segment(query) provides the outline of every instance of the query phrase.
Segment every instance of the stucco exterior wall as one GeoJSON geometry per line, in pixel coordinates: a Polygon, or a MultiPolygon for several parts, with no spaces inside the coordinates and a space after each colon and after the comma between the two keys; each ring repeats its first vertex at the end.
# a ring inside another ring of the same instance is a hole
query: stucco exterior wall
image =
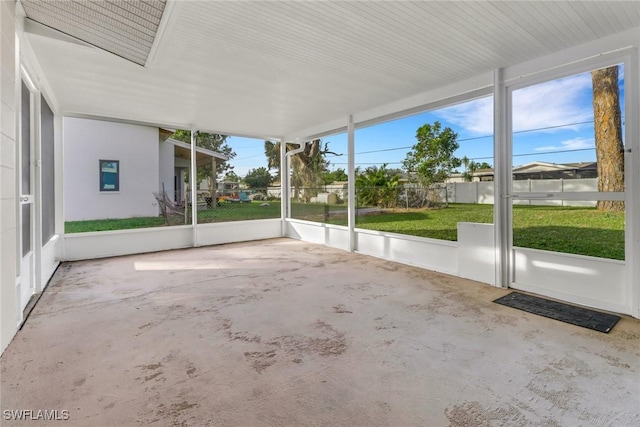
{"type": "Polygon", "coordinates": [[[158,128],[128,124],[76,118],[65,117],[63,122],[64,136],[64,201],[65,221],[152,216],[159,215],[153,193],[159,190],[159,141],[158,128]],[[116,160],[120,161],[119,192],[100,192],[99,160],[116,160]]]}

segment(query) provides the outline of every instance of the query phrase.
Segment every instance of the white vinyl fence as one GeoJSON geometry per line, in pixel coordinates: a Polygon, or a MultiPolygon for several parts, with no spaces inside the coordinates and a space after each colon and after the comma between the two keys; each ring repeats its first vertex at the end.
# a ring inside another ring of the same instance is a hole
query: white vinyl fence
{"type": "MultiPolygon", "coordinates": [[[[584,179],[570,179],[520,180],[513,181],[513,193],[540,192],[551,193],[574,192],[597,192],[597,178],[586,178],[584,179]]],[[[448,183],[445,191],[444,184],[435,184],[440,186],[440,198],[444,201],[447,194],[449,203],[463,203],[494,204],[494,182],[470,182],[468,183],[448,183]]],[[[558,206],[580,206],[593,207],[597,203],[594,201],[578,201],[572,200],[568,201],[558,200],[514,200],[514,204],[558,206]]]]}

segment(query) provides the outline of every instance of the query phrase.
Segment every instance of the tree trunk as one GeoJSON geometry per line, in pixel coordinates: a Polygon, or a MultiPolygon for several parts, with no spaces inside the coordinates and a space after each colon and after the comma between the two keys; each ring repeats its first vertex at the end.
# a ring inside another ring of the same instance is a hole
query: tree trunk
{"type": "MultiPolygon", "coordinates": [[[[624,192],[624,149],[622,139],[621,116],[618,83],[618,67],[614,66],[604,69],[592,71],[593,99],[595,138],[598,180],[598,191],[603,192],[624,192]]],[[[624,211],[624,201],[598,201],[597,209],[603,211],[624,211]]]]}

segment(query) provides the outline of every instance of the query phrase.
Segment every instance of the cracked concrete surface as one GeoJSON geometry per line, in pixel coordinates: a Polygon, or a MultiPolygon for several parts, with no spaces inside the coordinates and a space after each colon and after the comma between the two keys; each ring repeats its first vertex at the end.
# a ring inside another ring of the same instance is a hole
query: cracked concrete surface
{"type": "MultiPolygon", "coordinates": [[[[28,321],[1,357],[1,409],[68,410],[70,419],[53,423],[74,426],[288,426],[292,425],[363,426],[640,426],[640,321],[624,317],[608,335],[543,318],[490,302],[508,292],[478,283],[391,262],[288,239],[271,240],[62,264],[28,321]]],[[[44,425],[48,422],[9,422],[3,418],[2,425],[44,425]]]]}

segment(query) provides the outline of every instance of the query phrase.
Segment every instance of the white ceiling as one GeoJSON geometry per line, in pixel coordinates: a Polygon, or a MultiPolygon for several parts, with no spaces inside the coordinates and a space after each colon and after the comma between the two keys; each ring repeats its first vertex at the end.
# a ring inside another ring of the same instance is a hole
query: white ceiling
{"type": "Polygon", "coordinates": [[[203,130],[262,137],[276,137],[360,112],[489,72],[496,68],[513,65],[632,28],[640,27],[640,2],[544,2],[322,1],[207,1],[169,1],[151,55],[144,68],[102,50],[30,33],[29,38],[63,113],[79,113],[174,126],[195,126],[203,130]]]}

